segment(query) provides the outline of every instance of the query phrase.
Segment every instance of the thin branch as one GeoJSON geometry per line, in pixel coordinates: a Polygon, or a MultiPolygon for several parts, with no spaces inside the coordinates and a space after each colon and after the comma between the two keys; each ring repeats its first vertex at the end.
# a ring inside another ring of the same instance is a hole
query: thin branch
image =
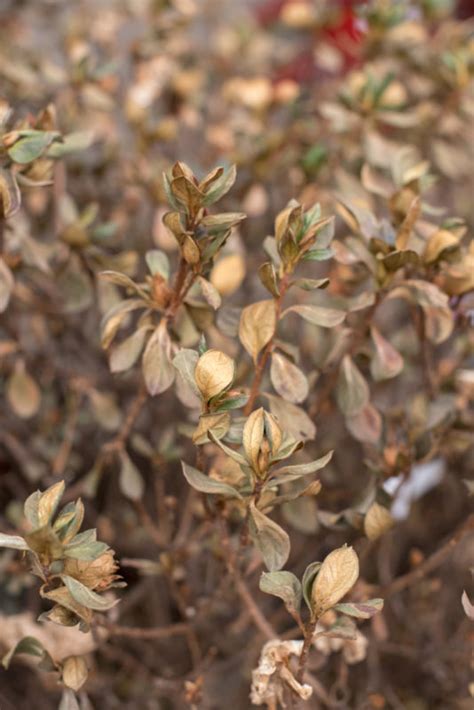
{"type": "Polygon", "coordinates": [[[118,636],[130,638],[145,639],[166,639],[174,636],[185,635],[189,634],[190,626],[186,623],[181,622],[168,626],[151,628],[125,627],[114,624],[107,624],[106,628],[111,636],[118,636]]]}
{"type": "Polygon", "coordinates": [[[236,555],[230,541],[225,519],[221,515],[219,518],[220,527],[222,535],[221,539],[224,549],[226,566],[229,573],[232,577],[234,581],[236,589],[248,612],[254,621],[255,625],[268,640],[274,639],[278,637],[276,631],[266,619],[256,604],[248,587],[238,568],[237,563],[236,555]]]}
{"type": "Polygon", "coordinates": [[[474,514],[471,514],[458,529],[452,537],[439,549],[413,570],[406,574],[397,578],[386,587],[379,590],[381,595],[385,598],[392,596],[417,583],[442,564],[451,555],[454,548],[470,533],[474,532],[474,514]]]}

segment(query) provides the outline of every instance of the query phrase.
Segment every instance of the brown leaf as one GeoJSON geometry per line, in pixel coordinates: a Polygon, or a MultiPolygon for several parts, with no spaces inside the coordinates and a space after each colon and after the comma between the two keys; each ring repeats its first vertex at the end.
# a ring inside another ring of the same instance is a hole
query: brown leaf
{"type": "Polygon", "coordinates": [[[403,368],[404,361],[400,354],[381,334],[375,326],[371,326],[371,335],[375,348],[375,353],[371,361],[371,371],[373,378],[377,381],[392,378],[399,374],[403,368]]]}

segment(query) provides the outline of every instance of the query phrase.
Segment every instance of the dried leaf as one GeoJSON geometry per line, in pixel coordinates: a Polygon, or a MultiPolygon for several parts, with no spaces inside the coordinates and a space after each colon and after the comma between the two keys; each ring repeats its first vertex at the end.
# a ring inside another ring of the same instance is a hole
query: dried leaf
{"type": "Polygon", "coordinates": [[[213,268],[210,275],[210,282],[222,296],[228,296],[235,292],[240,286],[246,274],[245,261],[243,257],[239,254],[229,254],[218,259],[213,268]]]}
{"type": "Polygon", "coordinates": [[[23,537],[0,533],[0,548],[4,548],[20,550],[29,550],[28,545],[23,537]]]}
{"type": "Polygon", "coordinates": [[[58,507],[60,501],[64,493],[65,487],[65,481],[59,481],[58,483],[54,484],[40,494],[37,504],[37,522],[38,526],[42,527],[52,522],[52,519],[58,507]]]}
{"type": "Polygon", "coordinates": [[[394,520],[387,508],[374,501],[368,509],[364,519],[364,532],[370,540],[375,540],[389,530],[394,524],[394,520]]]}
{"type": "Polygon", "coordinates": [[[354,438],[359,441],[371,444],[375,444],[380,440],[382,433],[382,418],[378,410],[369,402],[360,410],[355,414],[351,416],[346,416],[346,424],[347,428],[354,438]]]}
{"type": "Polygon", "coordinates": [[[200,276],[198,278],[198,282],[201,289],[203,295],[207,303],[215,310],[216,310],[220,307],[222,300],[219,292],[212,283],[200,276]]]}
{"type": "Polygon", "coordinates": [[[145,349],[143,357],[143,373],[148,392],[153,396],[161,393],[168,389],[173,383],[175,376],[175,370],[171,361],[171,344],[164,320],[156,329],[150,338],[145,349]]]}
{"type": "Polygon", "coordinates": [[[313,305],[300,304],[302,305],[297,305],[291,306],[284,311],[281,317],[293,312],[296,313],[305,320],[315,325],[326,328],[332,328],[340,324],[344,321],[346,315],[344,311],[332,308],[313,305]]]}
{"type": "Polygon", "coordinates": [[[384,605],[384,600],[380,598],[371,599],[364,602],[356,603],[343,603],[333,606],[334,610],[353,617],[365,619],[372,618],[374,615],[382,610],[384,605]]]}
{"type": "Polygon", "coordinates": [[[195,489],[203,493],[218,495],[222,495],[226,497],[237,498],[241,498],[242,497],[237,489],[224,482],[209,477],[188,464],[181,462],[184,475],[189,484],[195,489]]]}
{"type": "Polygon", "coordinates": [[[359,563],[357,555],[352,547],[345,545],[330,553],[324,560],[313,584],[311,594],[311,602],[313,614],[317,617],[338,603],[343,596],[353,587],[359,575],[359,563]]]}
{"type": "Polygon", "coordinates": [[[10,219],[18,210],[21,203],[21,194],[16,180],[11,171],[6,169],[0,168],[0,219],[10,219]]]}
{"type": "Polygon", "coordinates": [[[240,320],[239,331],[239,337],[244,347],[256,363],[259,352],[265,347],[275,334],[276,326],[276,315],[275,304],[273,300],[264,300],[245,307],[242,311],[240,320]]]}
{"type": "Polygon", "coordinates": [[[336,395],[338,404],[341,411],[347,416],[353,416],[362,410],[369,403],[369,388],[367,382],[354,363],[350,355],[345,355],[342,361],[336,388],[336,395]]]}
{"type": "Polygon", "coordinates": [[[224,353],[218,350],[210,349],[203,354],[199,359],[195,369],[194,376],[196,384],[203,398],[207,401],[226,390],[231,384],[234,378],[235,372],[235,365],[233,359],[224,353]]]}
{"type": "Polygon", "coordinates": [[[260,408],[251,413],[246,422],[243,431],[243,447],[248,460],[252,465],[255,471],[259,469],[258,462],[260,451],[264,436],[264,425],[265,421],[263,408],[260,408]]]}
{"type": "Polygon", "coordinates": [[[122,450],[120,453],[120,465],[119,484],[121,492],[128,498],[131,500],[141,500],[143,496],[145,487],[143,479],[139,471],[126,452],[122,450]]]}
{"type": "Polygon", "coordinates": [[[272,471],[272,477],[268,485],[275,485],[297,480],[302,477],[313,473],[324,468],[331,459],[334,451],[330,451],[325,455],[311,462],[283,467],[272,471]]]}
{"type": "Polygon", "coordinates": [[[280,396],[289,401],[295,403],[299,403],[305,400],[308,394],[309,386],[306,377],[300,369],[278,352],[272,353],[270,375],[273,386],[280,396]]]}
{"type": "Polygon", "coordinates": [[[6,389],[7,399],[15,414],[22,419],[28,419],[34,416],[38,412],[41,402],[41,394],[37,384],[30,374],[25,369],[24,363],[20,361],[16,363],[15,369],[13,373],[7,381],[6,389]]]}
{"type": "Polygon", "coordinates": [[[284,602],[287,608],[298,612],[300,608],[302,597],[302,591],[301,584],[295,575],[287,571],[276,571],[272,572],[263,572],[260,578],[259,584],[260,590],[266,593],[281,598],[284,602]]]}
{"type": "Polygon", "coordinates": [[[118,600],[113,600],[101,596],[87,587],[77,580],[67,575],[63,574],[61,577],[73,599],[88,609],[99,611],[105,611],[110,609],[118,603],[118,600]]]}
{"type": "Polygon", "coordinates": [[[267,569],[272,572],[281,569],[285,564],[288,558],[290,551],[290,541],[287,533],[273,521],[256,508],[253,502],[250,505],[250,533],[255,544],[262,556],[267,569]]]}
{"type": "Polygon", "coordinates": [[[466,615],[469,619],[474,621],[474,606],[470,601],[466,591],[464,589],[461,600],[463,608],[466,615]]]}
{"type": "Polygon", "coordinates": [[[14,286],[14,278],[11,271],[3,259],[0,256],[0,313],[5,311],[9,303],[14,286]]]}
{"type": "Polygon", "coordinates": [[[294,439],[304,441],[314,439],[316,435],[316,426],[305,411],[300,407],[275,396],[267,394],[271,413],[277,418],[283,430],[290,434],[294,439]]]}
{"type": "Polygon", "coordinates": [[[384,338],[375,326],[371,326],[371,335],[375,348],[375,353],[371,361],[371,374],[376,381],[392,378],[399,374],[403,368],[403,359],[399,352],[384,338]]]}
{"type": "Polygon", "coordinates": [[[88,675],[88,669],[84,657],[80,656],[71,656],[62,661],[62,681],[66,687],[71,689],[74,691],[78,691],[83,686],[87,679],[88,675]]]}

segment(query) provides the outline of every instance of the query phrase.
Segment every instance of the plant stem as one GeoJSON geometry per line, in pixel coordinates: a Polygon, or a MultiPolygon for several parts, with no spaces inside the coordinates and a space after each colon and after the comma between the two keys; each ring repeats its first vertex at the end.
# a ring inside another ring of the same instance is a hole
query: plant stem
{"type": "MultiPolygon", "coordinates": [[[[275,332],[272,337],[263,350],[258,361],[248,400],[244,410],[244,415],[247,416],[252,412],[255,402],[259,394],[261,383],[266,365],[269,357],[273,349],[276,332],[276,327],[275,332]]],[[[276,314],[276,321],[277,325],[281,314],[282,304],[283,299],[289,287],[289,274],[284,274],[279,285],[279,296],[274,298],[276,314]]]]}
{"type": "Polygon", "coordinates": [[[474,532],[474,514],[471,514],[444,545],[413,570],[406,574],[397,578],[390,584],[386,587],[380,590],[381,595],[386,598],[398,593],[424,578],[428,574],[438,567],[451,555],[454,548],[470,533],[474,532]]]}
{"type": "Polygon", "coordinates": [[[305,634],[304,641],[298,664],[298,669],[296,677],[300,684],[303,680],[305,669],[307,663],[309,652],[314,635],[318,619],[316,618],[310,620],[306,625],[305,630],[305,634]]]}

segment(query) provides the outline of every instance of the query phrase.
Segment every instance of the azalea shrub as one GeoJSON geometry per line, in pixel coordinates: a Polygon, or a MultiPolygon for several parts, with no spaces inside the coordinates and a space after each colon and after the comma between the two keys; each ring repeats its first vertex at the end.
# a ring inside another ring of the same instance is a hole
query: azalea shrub
{"type": "Polygon", "coordinates": [[[471,510],[474,408],[474,244],[472,234],[473,25],[462,3],[434,0],[347,2],[300,0],[245,2],[86,0],[81,4],[23,2],[0,10],[0,390],[3,397],[0,430],[0,706],[88,710],[92,708],[241,708],[468,709],[474,693],[469,673],[474,521],[471,510]]]}

